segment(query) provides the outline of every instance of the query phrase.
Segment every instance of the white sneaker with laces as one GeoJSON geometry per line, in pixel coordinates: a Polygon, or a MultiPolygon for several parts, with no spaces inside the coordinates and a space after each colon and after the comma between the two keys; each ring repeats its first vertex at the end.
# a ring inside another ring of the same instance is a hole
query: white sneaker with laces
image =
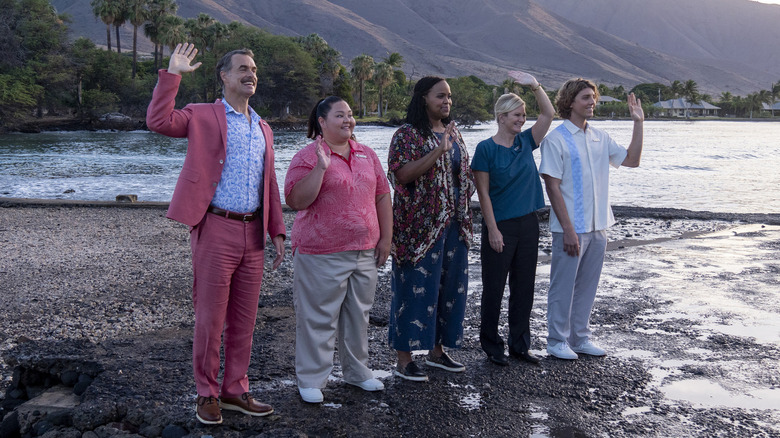
{"type": "Polygon", "coordinates": [[[570,348],[566,342],[560,342],[555,344],[548,344],[547,349],[548,354],[549,354],[560,359],[573,360],[578,359],[578,355],[570,348]]]}
{"type": "Polygon", "coordinates": [[[592,356],[606,356],[606,351],[593,343],[589,340],[587,340],[581,344],[577,346],[573,346],[572,350],[577,353],[584,354],[592,356]]]}
{"type": "Polygon", "coordinates": [[[311,403],[319,403],[323,402],[324,398],[322,393],[319,388],[305,388],[299,387],[299,393],[304,402],[311,403]]]}
{"type": "Polygon", "coordinates": [[[375,378],[373,378],[360,382],[345,382],[358,387],[366,391],[380,391],[385,389],[382,382],[375,378]]]}

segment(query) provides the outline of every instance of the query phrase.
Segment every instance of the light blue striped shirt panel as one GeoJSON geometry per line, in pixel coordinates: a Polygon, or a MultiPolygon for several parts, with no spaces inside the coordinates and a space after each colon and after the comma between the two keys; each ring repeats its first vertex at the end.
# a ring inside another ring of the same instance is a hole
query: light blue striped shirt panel
{"type": "Polygon", "coordinates": [[[248,121],[245,115],[238,112],[229,105],[223,97],[222,101],[225,106],[227,122],[227,146],[226,157],[221,177],[212,201],[212,205],[230,211],[244,213],[252,212],[258,209],[261,205],[260,195],[263,183],[264,157],[266,145],[264,136],[260,126],[260,116],[249,106],[251,122],[248,121]]]}
{"type": "MultiPolygon", "coordinates": [[[[584,233],[603,230],[615,223],[609,201],[609,166],[619,167],[627,155],[627,150],[618,144],[605,132],[588,124],[585,132],[566,119],[559,127],[549,133],[542,143],[541,150],[542,158],[539,169],[540,174],[545,174],[561,180],[561,190],[569,217],[577,233],[584,233]]],[[[550,229],[554,232],[564,232],[555,213],[551,209],[550,218],[550,229]]]]}

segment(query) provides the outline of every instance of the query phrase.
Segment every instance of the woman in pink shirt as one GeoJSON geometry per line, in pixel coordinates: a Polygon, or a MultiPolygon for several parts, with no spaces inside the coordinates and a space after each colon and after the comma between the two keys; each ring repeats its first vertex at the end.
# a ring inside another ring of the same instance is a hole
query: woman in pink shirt
{"type": "Polygon", "coordinates": [[[344,381],[368,391],[381,390],[385,388],[367,366],[368,356],[367,334],[369,311],[374,301],[377,279],[377,267],[383,265],[389,256],[392,232],[392,214],[389,184],[378,158],[372,149],[353,140],[355,122],[349,105],[339,97],[331,96],[318,102],[310,114],[308,125],[308,137],[316,140],[297,153],[292,160],[285,179],[285,200],[288,206],[298,211],[292,228],[291,241],[294,258],[294,302],[296,313],[296,372],[300,396],[308,403],[319,403],[323,401],[322,391],[333,368],[335,338],[339,339],[339,354],[344,381]]]}

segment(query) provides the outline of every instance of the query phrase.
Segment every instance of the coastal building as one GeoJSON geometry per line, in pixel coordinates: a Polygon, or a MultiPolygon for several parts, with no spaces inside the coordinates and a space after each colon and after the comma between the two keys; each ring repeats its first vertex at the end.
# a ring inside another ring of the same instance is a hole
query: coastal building
{"type": "Polygon", "coordinates": [[[774,104],[762,103],[762,111],[780,111],[780,102],[775,102],[774,104]]]}
{"type": "Polygon", "coordinates": [[[684,117],[717,116],[720,108],[704,101],[697,103],[690,103],[684,98],[655,102],[652,106],[659,110],[656,115],[668,117],[684,117]]]}
{"type": "Polygon", "coordinates": [[[599,96],[599,100],[598,104],[601,105],[607,103],[623,102],[619,99],[617,99],[610,96],[599,96]]]}

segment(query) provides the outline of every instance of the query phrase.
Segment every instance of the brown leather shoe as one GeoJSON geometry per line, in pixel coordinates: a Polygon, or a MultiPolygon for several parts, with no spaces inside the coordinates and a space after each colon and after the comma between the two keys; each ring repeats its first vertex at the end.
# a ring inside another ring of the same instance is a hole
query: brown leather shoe
{"type": "Polygon", "coordinates": [[[196,417],[201,423],[210,425],[222,423],[222,417],[218,401],[215,397],[211,396],[210,397],[198,396],[197,398],[196,417]]]}
{"type": "Polygon", "coordinates": [[[220,397],[220,404],[223,409],[228,410],[238,411],[248,415],[257,416],[265,416],[274,412],[273,407],[255,400],[249,392],[241,394],[240,398],[234,398],[220,397]]]}

